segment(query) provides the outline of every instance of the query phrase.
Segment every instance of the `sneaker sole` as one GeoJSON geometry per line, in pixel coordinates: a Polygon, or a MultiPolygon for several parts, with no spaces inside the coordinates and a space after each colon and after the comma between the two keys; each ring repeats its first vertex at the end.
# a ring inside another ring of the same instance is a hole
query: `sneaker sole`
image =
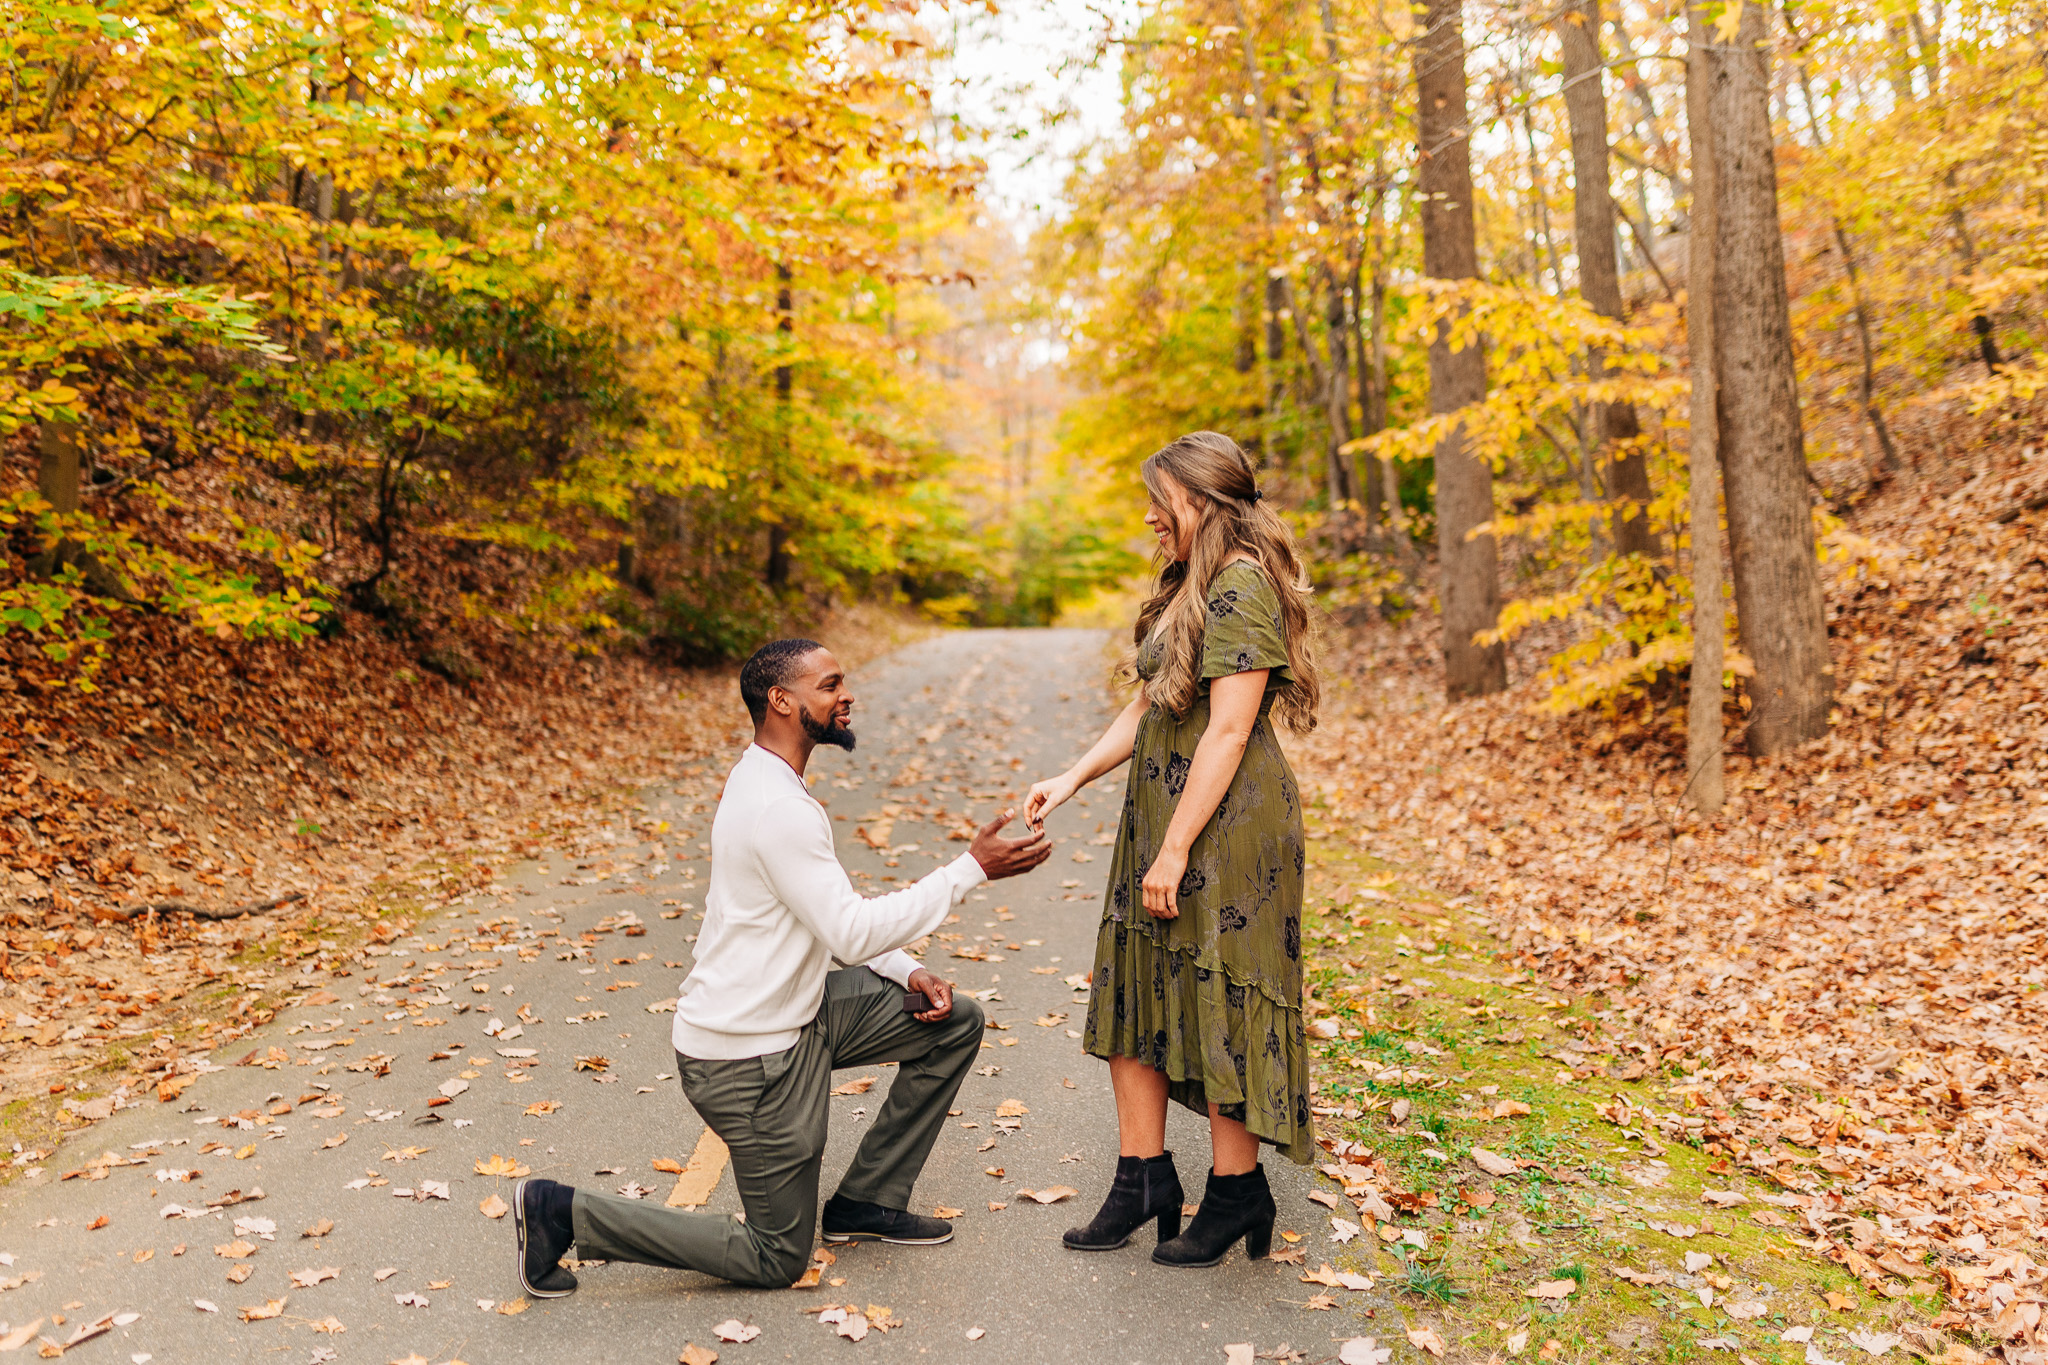
{"type": "Polygon", "coordinates": [[[528,1282],[526,1274],[526,1252],[527,1234],[526,1207],[523,1195],[531,1177],[519,1180],[515,1186],[513,1204],[517,1245],[517,1260],[518,1278],[524,1293],[536,1298],[567,1297],[574,1289],[549,1291],[537,1289],[528,1282]]]}
{"type": "Polygon", "coordinates": [[[914,1238],[891,1236],[883,1234],[862,1232],[844,1233],[823,1232],[822,1239],[827,1244],[844,1244],[856,1242],[880,1242],[897,1245],[914,1246],[940,1245],[952,1241],[955,1233],[949,1230],[945,1235],[934,1238],[914,1238]]]}

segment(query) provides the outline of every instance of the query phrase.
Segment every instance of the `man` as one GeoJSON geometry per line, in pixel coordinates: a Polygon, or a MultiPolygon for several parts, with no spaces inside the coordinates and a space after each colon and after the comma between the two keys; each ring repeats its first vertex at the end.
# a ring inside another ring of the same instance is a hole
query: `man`
{"type": "Polygon", "coordinates": [[[859,897],[835,856],[830,819],[802,778],[818,744],[854,749],[846,675],[831,652],[809,640],[778,640],[762,647],[741,669],[741,692],[755,725],[754,741],[729,773],[712,829],[712,868],[694,964],[681,989],[672,1033],[683,1090],[704,1121],[727,1145],[746,1220],[582,1191],[546,1179],[522,1179],[514,1194],[521,1281],[528,1295],[551,1298],[571,1293],[578,1281],[557,1263],[573,1242],[582,1257],[692,1269],[746,1285],[780,1288],[797,1280],[810,1258],[833,1068],[899,1062],[894,1084],[821,1218],[826,1242],[870,1240],[922,1246],[951,1240],[950,1224],[908,1212],[910,1192],[981,1042],[981,1009],[901,950],[938,927],[972,886],[1033,870],[1050,855],[1043,832],[1016,841],[1000,837],[1007,811],[979,830],[966,854],[907,888],[872,900],[859,897]],[[928,1007],[912,1013],[905,992],[921,992],[928,1007]]]}

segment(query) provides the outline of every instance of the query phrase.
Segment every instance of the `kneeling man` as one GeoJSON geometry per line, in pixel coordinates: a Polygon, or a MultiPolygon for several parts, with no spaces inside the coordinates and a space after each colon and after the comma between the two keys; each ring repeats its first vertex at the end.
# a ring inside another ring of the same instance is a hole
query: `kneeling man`
{"type": "Polygon", "coordinates": [[[755,740],[729,774],[712,830],[712,868],[694,964],[680,991],[673,1033],[682,1089],[707,1125],[726,1142],[746,1221],[579,1190],[542,1178],[523,1179],[514,1194],[520,1277],[528,1295],[554,1298],[574,1291],[578,1281],[557,1262],[573,1243],[582,1257],[685,1268],[750,1286],[783,1287],[798,1279],[810,1259],[833,1068],[901,1063],[885,1102],[822,1215],[824,1240],[935,1244],[952,1238],[948,1222],[907,1212],[912,1188],[978,1049],[983,1027],[981,1009],[900,949],[936,929],[972,886],[1035,869],[1051,851],[1043,832],[1018,841],[1000,837],[1008,811],[978,831],[967,853],[902,891],[869,900],[858,896],[835,855],[829,816],[802,780],[807,761],[821,742],[852,750],[851,694],[835,656],[811,640],[778,640],[763,647],[743,666],[740,689],[755,726],[755,740]],[[907,1013],[905,992],[923,992],[930,1008],[907,1013]]]}

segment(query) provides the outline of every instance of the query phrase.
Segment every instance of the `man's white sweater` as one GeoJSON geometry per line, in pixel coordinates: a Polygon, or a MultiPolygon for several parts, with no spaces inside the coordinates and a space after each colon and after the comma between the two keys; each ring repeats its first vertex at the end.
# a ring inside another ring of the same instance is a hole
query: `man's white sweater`
{"type": "Polygon", "coordinates": [[[705,910],[692,968],[682,985],[672,1034],[675,1050],[688,1057],[707,1060],[761,1057],[789,1048],[818,1013],[831,963],[863,963],[901,985],[921,965],[900,948],[935,930],[969,889],[987,880],[975,858],[965,854],[909,887],[879,898],[861,898],[837,859],[829,815],[786,761],[757,745],[750,745],[728,776],[712,829],[712,861],[705,910]]]}

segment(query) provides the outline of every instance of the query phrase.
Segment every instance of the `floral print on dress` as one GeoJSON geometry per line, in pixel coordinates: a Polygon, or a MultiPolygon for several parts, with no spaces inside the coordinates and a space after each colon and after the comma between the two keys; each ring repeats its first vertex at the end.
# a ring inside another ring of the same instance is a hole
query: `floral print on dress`
{"type": "MultiPolygon", "coordinates": [[[[1207,597],[1199,695],[1184,717],[1154,707],[1140,720],[1104,906],[1083,1045],[1092,1055],[1139,1057],[1166,1073],[1172,1098],[1201,1114],[1210,1102],[1296,1162],[1308,1162],[1314,1151],[1302,1002],[1300,930],[1306,850],[1298,785],[1267,717],[1273,694],[1291,682],[1278,595],[1259,566],[1241,560],[1219,572],[1207,597]],[[1193,846],[1178,892],[1179,917],[1158,921],[1142,908],[1142,883],[1185,786],[1191,758],[1209,721],[1208,684],[1217,676],[1267,668],[1267,695],[1227,794],[1193,846]]],[[[1154,639],[1139,650],[1139,672],[1148,679],[1159,672],[1162,646],[1154,639]]]]}

